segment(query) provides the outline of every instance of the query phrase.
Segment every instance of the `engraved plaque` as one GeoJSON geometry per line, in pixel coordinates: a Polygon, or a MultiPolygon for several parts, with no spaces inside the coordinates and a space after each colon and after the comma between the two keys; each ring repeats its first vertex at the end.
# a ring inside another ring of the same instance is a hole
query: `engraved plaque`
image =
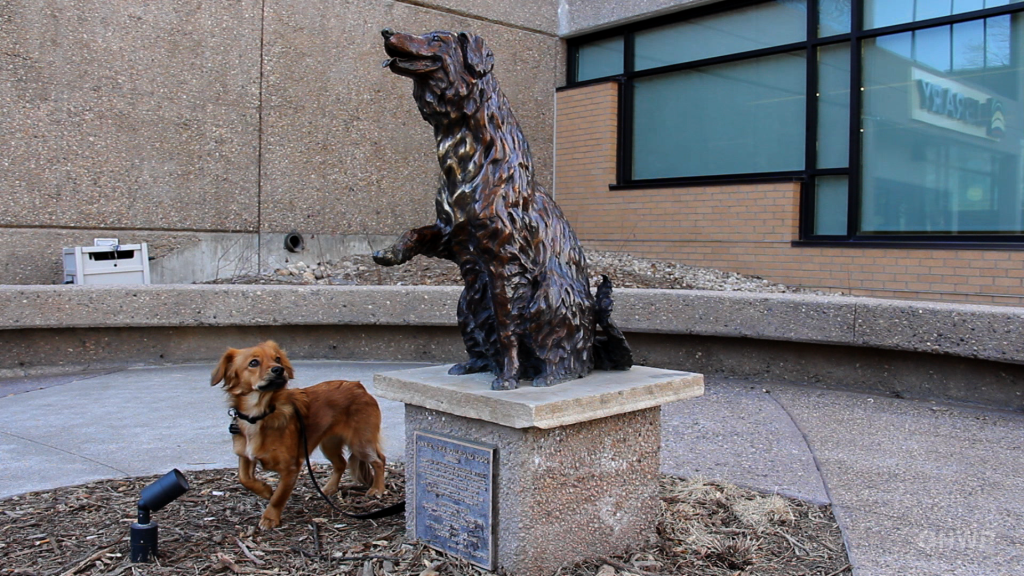
{"type": "Polygon", "coordinates": [[[431,546],[464,559],[487,570],[494,570],[495,545],[494,538],[494,493],[495,447],[417,430],[414,434],[414,508],[416,537],[431,546]]]}

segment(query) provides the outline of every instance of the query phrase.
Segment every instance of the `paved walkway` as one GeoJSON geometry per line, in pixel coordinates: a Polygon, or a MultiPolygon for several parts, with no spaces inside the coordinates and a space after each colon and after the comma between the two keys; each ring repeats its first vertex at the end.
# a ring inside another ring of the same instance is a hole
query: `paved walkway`
{"type": "MultiPolygon", "coordinates": [[[[737,381],[710,380],[704,398],[668,405],[663,412],[663,471],[684,476],[699,475],[821,503],[830,502],[841,525],[857,576],[1016,576],[1024,573],[1024,415],[1011,413],[808,388],[737,381]]],[[[122,370],[110,373],[0,381],[0,497],[100,479],[163,473],[175,467],[185,470],[234,466],[223,392],[209,386],[210,364],[122,370]]],[[[375,372],[422,366],[417,364],[296,361],[297,386],[340,377],[371,383],[375,372]]],[[[401,404],[382,400],[387,455],[402,458],[403,429],[401,404]]]]}

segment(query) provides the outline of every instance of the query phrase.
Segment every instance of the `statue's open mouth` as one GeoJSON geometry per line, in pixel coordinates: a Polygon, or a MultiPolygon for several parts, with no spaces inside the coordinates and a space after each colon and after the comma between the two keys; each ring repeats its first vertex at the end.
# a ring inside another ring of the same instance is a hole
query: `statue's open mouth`
{"type": "Polygon", "coordinates": [[[407,58],[393,57],[385,60],[382,64],[382,68],[390,68],[394,71],[396,68],[407,71],[428,71],[438,68],[440,64],[435,58],[407,58]]]}
{"type": "Polygon", "coordinates": [[[394,72],[421,72],[433,70],[440,67],[440,58],[430,54],[421,54],[414,48],[399,40],[404,36],[399,36],[394,39],[390,38],[386,39],[384,48],[388,58],[383,62],[382,67],[389,68],[394,72]]]}

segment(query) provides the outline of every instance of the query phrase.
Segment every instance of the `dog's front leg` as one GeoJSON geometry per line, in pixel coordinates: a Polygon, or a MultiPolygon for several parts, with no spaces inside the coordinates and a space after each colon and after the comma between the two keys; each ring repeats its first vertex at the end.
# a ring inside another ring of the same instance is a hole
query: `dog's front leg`
{"type": "Polygon", "coordinates": [[[389,266],[403,264],[417,255],[424,255],[438,258],[451,259],[450,251],[447,246],[447,236],[445,230],[439,223],[433,225],[409,230],[390,247],[373,253],[372,258],[378,265],[389,266]]]}
{"type": "Polygon", "coordinates": [[[280,479],[267,507],[263,513],[259,525],[261,529],[269,529],[274,528],[280,525],[282,512],[295,486],[298,475],[298,467],[290,467],[279,471],[279,475],[280,479]]]}
{"type": "Polygon", "coordinates": [[[256,461],[243,456],[239,456],[239,466],[238,471],[240,483],[245,487],[262,498],[267,499],[271,498],[273,491],[271,486],[255,477],[256,461]]]}

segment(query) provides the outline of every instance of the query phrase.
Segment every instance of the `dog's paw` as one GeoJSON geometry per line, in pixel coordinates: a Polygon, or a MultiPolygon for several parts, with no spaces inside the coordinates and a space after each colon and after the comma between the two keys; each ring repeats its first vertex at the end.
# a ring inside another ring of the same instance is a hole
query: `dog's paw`
{"type": "Polygon", "coordinates": [[[269,530],[278,527],[281,523],[279,512],[268,509],[263,514],[259,523],[260,530],[269,530]]]}
{"type": "Polygon", "coordinates": [[[384,488],[376,488],[372,487],[367,491],[366,496],[372,498],[381,498],[384,494],[384,488]]]}
{"type": "Polygon", "coordinates": [[[266,500],[268,500],[272,497],[273,493],[273,488],[269,484],[263,483],[259,486],[253,492],[258,496],[266,500]]]}
{"type": "Polygon", "coordinates": [[[498,377],[492,382],[491,387],[492,390],[513,390],[518,388],[518,379],[512,378],[506,378],[498,377]]]}
{"type": "Polygon", "coordinates": [[[490,365],[485,361],[473,359],[462,363],[454,364],[448,371],[448,375],[464,375],[490,371],[490,365]]]}
{"type": "Polygon", "coordinates": [[[372,255],[374,262],[383,266],[392,266],[402,264],[405,260],[396,248],[393,246],[387,249],[375,251],[372,255]]]}

